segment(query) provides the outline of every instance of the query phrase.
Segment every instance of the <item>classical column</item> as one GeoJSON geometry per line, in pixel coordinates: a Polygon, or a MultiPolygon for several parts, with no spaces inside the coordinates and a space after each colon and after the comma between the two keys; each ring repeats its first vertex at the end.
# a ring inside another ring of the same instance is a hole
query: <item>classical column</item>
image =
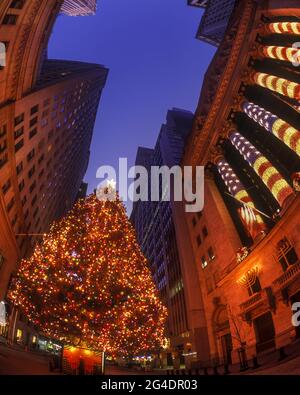
{"type": "Polygon", "coordinates": [[[254,170],[264,183],[270,191],[281,207],[283,207],[285,200],[293,194],[293,190],[284,178],[266,157],[265,157],[245,138],[241,134],[237,132],[230,133],[230,140],[233,145],[240,153],[243,157],[254,170]]]}
{"type": "Polygon", "coordinates": [[[242,108],[246,115],[262,126],[266,130],[273,134],[285,144],[299,156],[300,156],[300,131],[296,129],[283,120],[278,117],[270,112],[259,106],[253,103],[249,102],[243,102],[242,108]]]}
{"type": "Polygon", "coordinates": [[[220,174],[231,195],[238,201],[245,204],[238,209],[240,217],[247,232],[249,233],[253,240],[264,231],[266,227],[263,220],[261,216],[258,212],[252,199],[248,193],[246,189],[229,164],[224,158],[220,158],[216,164],[218,171],[220,174]]]}
{"type": "Polygon", "coordinates": [[[289,34],[300,35],[300,23],[298,22],[273,22],[275,23],[271,23],[267,24],[266,28],[269,32],[277,34],[289,34]]]}
{"type": "Polygon", "coordinates": [[[300,63],[300,49],[295,47],[270,46],[263,46],[261,50],[262,53],[265,57],[278,60],[287,61],[288,61],[292,63],[300,63]]]}
{"type": "Polygon", "coordinates": [[[252,78],[253,82],[263,87],[287,97],[295,99],[300,101],[300,84],[272,75],[260,72],[256,72],[252,78]]]}

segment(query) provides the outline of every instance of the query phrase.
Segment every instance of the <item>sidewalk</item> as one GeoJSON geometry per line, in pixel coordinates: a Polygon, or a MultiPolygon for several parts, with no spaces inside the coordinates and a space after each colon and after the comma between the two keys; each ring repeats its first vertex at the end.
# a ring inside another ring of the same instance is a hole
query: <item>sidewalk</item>
{"type": "Polygon", "coordinates": [[[48,356],[38,354],[22,350],[19,350],[0,343],[0,375],[47,375],[54,374],[49,371],[49,360],[48,356]]]}

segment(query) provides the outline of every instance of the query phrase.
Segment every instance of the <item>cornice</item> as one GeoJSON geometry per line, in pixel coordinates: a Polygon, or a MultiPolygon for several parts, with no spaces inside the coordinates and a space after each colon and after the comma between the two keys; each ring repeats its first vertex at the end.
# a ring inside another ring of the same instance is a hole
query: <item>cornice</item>
{"type": "MultiPolygon", "coordinates": [[[[221,77],[217,92],[201,129],[198,122],[203,120],[203,116],[199,115],[201,112],[201,105],[198,110],[194,124],[194,129],[184,157],[184,164],[189,164],[193,166],[206,162],[210,146],[214,143],[212,139],[214,128],[219,128],[220,119],[222,121],[222,114],[221,110],[224,100],[225,95],[232,90],[231,83],[233,74],[236,69],[241,67],[241,63],[239,61],[239,57],[242,49],[246,42],[248,44],[247,36],[250,24],[253,24],[254,18],[253,18],[256,8],[256,4],[251,0],[243,2],[242,13],[238,13],[239,18],[235,22],[232,28],[237,30],[232,44],[232,48],[224,71],[221,77]]],[[[240,103],[231,102],[232,106],[236,106],[240,103]]]]}

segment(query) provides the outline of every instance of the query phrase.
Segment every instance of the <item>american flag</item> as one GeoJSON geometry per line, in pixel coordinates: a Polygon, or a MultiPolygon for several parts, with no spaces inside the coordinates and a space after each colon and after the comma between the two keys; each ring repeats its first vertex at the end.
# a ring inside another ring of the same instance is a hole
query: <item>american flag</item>
{"type": "Polygon", "coordinates": [[[257,220],[256,213],[255,215],[255,210],[251,207],[249,205],[243,204],[243,206],[239,208],[239,212],[241,219],[249,233],[253,240],[254,239],[255,239],[257,235],[262,231],[261,227],[257,220]]]}

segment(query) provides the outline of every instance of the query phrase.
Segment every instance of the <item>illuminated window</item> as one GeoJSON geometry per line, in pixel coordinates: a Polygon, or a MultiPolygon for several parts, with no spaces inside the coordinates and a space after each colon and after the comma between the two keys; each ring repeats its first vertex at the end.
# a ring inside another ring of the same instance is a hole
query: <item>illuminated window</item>
{"type": "Polygon", "coordinates": [[[215,255],[212,247],[209,247],[208,252],[209,260],[211,260],[215,259],[215,255]]]}
{"type": "Polygon", "coordinates": [[[21,329],[17,329],[17,334],[16,335],[17,341],[21,341],[22,339],[23,331],[21,329]]]}
{"type": "Polygon", "coordinates": [[[205,256],[202,256],[201,259],[201,265],[203,269],[206,267],[207,267],[208,263],[205,256]]]}

